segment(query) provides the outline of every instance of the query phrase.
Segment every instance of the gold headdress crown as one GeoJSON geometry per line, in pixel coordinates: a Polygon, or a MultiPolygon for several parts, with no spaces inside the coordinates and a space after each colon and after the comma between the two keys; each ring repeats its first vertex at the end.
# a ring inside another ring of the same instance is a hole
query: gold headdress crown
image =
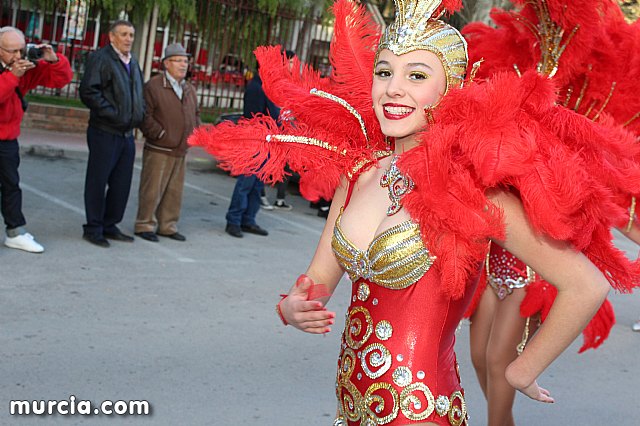
{"type": "Polygon", "coordinates": [[[396,10],[395,21],[387,27],[381,38],[378,49],[378,54],[385,48],[397,55],[401,55],[416,50],[427,50],[437,55],[443,64],[447,79],[447,85],[444,93],[451,87],[458,87],[462,84],[468,61],[467,44],[463,37],[456,29],[433,16],[440,7],[442,0],[394,0],[396,10]]]}

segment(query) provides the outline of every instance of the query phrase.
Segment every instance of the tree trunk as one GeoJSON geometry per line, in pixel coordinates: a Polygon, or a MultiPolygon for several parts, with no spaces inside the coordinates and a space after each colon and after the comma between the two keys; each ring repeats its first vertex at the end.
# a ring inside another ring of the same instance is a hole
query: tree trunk
{"type": "Polygon", "coordinates": [[[149,34],[147,42],[146,57],[144,68],[144,80],[146,81],[150,78],[152,69],[152,65],[154,54],[154,50],[158,21],[159,8],[157,4],[155,4],[151,16],[151,21],[149,25],[149,34]]]}

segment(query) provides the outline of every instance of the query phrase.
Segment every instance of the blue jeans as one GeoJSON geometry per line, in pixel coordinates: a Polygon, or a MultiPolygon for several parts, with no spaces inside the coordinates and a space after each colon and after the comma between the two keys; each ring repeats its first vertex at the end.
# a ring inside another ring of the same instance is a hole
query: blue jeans
{"type": "Polygon", "coordinates": [[[256,225],[255,217],[260,208],[260,195],[264,185],[256,176],[252,175],[247,176],[242,175],[237,178],[230,205],[226,217],[227,223],[235,225],[256,225]]]}

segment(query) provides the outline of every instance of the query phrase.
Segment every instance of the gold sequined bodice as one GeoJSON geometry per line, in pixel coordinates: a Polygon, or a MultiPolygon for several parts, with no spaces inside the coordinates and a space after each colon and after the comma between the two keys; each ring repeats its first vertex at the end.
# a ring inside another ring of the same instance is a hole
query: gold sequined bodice
{"type": "Polygon", "coordinates": [[[392,227],[376,236],[365,251],[358,249],[342,232],[340,222],[342,215],[342,210],[336,220],[332,242],[332,249],[338,261],[348,274],[351,280],[355,281],[359,278],[364,278],[384,287],[392,289],[402,289],[408,287],[418,281],[429,269],[435,259],[423,244],[420,234],[418,225],[410,221],[406,221],[392,227]]]}

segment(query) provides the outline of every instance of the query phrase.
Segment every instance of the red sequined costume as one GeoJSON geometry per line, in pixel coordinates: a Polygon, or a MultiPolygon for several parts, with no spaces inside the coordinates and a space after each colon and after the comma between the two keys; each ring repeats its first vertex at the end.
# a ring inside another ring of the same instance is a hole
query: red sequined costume
{"type": "Polygon", "coordinates": [[[366,249],[357,248],[342,231],[340,221],[342,212],[336,221],[332,243],[334,254],[353,282],[350,306],[347,313],[338,367],[336,390],[339,406],[339,420],[351,424],[408,424],[414,421],[427,421],[448,425],[460,425],[466,421],[466,408],[454,348],[456,328],[473,292],[468,291],[462,301],[454,301],[441,291],[439,267],[423,243],[418,226],[410,221],[403,222],[376,236],[366,249]]]}
{"type": "MultiPolygon", "coordinates": [[[[624,218],[627,211],[611,200],[611,193],[635,193],[640,187],[640,170],[633,160],[640,152],[632,135],[622,130],[601,125],[556,104],[556,86],[544,76],[530,70],[522,76],[502,74],[478,84],[468,81],[463,89],[452,87],[433,114],[433,123],[419,138],[421,144],[401,156],[397,167],[415,182],[415,188],[401,199],[411,219],[377,236],[367,248],[353,246],[337,219],[331,248],[354,283],[340,357],[337,387],[341,417],[336,424],[365,425],[385,424],[404,425],[423,421],[459,425],[466,417],[453,348],[454,331],[468,305],[491,238],[505,238],[501,211],[484,195],[490,188],[503,188],[519,195],[532,227],[538,232],[572,244],[602,270],[613,287],[624,292],[640,284],[640,269],[611,244],[610,227],[624,218]]],[[[338,0],[334,6],[335,30],[331,48],[332,75],[326,80],[307,67],[292,73],[279,47],[256,49],[266,95],[296,117],[296,125],[280,128],[268,117],[197,129],[189,143],[202,146],[234,174],[252,173],[268,182],[281,180],[285,162],[301,176],[301,193],[310,200],[333,192],[343,175],[351,181],[384,154],[385,141],[372,108],[371,89],[374,62],[380,33],[362,7],[348,0],[338,0]]],[[[460,7],[460,1],[443,2],[449,11],[460,7]]]]}

